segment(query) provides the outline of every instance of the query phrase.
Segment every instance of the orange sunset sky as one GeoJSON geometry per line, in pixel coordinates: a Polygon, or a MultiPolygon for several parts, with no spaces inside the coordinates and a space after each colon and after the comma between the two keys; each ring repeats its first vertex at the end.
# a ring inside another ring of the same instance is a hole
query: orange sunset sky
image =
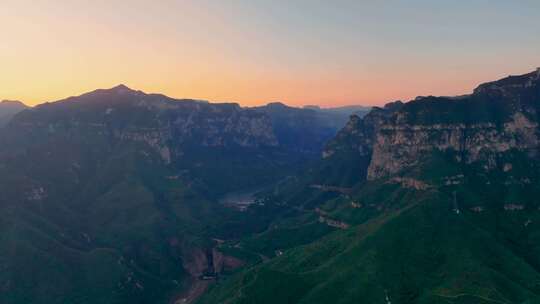
{"type": "Polygon", "coordinates": [[[540,65],[540,1],[521,1],[520,6],[510,1],[404,1],[206,1],[163,1],[2,0],[0,4],[0,99],[17,99],[32,105],[76,95],[99,88],[109,88],[121,83],[148,92],[162,93],[174,97],[238,102],[244,105],[256,105],[280,100],[291,105],[317,104],[323,106],[333,106],[353,104],[378,105],[397,99],[408,100],[420,95],[457,95],[469,92],[479,83],[508,75],[528,72],[540,65]]]}

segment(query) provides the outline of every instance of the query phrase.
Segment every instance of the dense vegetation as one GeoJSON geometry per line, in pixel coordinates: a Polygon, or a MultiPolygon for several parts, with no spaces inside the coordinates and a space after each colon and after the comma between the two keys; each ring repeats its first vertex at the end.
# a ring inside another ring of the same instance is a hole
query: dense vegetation
{"type": "MultiPolygon", "coordinates": [[[[273,259],[257,263],[217,283],[198,303],[538,303],[540,299],[540,262],[538,249],[540,230],[540,165],[538,139],[538,119],[540,95],[540,73],[536,72],[481,85],[473,95],[456,98],[424,97],[405,104],[396,103],[374,110],[363,119],[353,117],[347,126],[327,146],[325,159],[305,174],[279,187],[273,197],[291,209],[313,212],[314,221],[303,225],[302,235],[310,235],[309,230],[315,233],[320,226],[332,226],[332,231],[311,242],[300,239],[297,246],[291,246],[298,234],[286,229],[271,229],[258,238],[273,249],[285,248],[273,259]],[[373,156],[382,150],[381,146],[396,138],[417,139],[421,146],[394,147],[397,153],[385,155],[386,161],[401,166],[397,174],[369,176],[368,168],[373,156]],[[401,161],[407,154],[416,155],[413,163],[401,161]],[[478,147],[466,143],[472,139],[478,141],[478,147]],[[272,241],[281,239],[289,240],[278,245],[272,241]],[[273,236],[267,240],[263,238],[265,234],[273,236]],[[453,138],[464,138],[461,143],[453,138]]],[[[259,244],[259,250],[272,251],[259,244]]],[[[301,223],[300,218],[295,218],[294,223],[301,223]]]]}
{"type": "Polygon", "coordinates": [[[217,202],[227,192],[270,184],[301,169],[320,154],[324,140],[337,131],[337,127],[328,126],[331,115],[322,120],[317,132],[302,135],[306,126],[290,124],[297,116],[324,115],[308,109],[282,108],[278,114],[280,122],[286,122],[291,131],[303,137],[307,149],[297,149],[281,136],[276,136],[276,125],[262,110],[244,109],[234,104],[212,104],[191,100],[174,100],[161,95],[149,95],[121,86],[108,90],[100,90],[62,101],[41,105],[17,114],[0,133],[0,303],[167,303],[192,287],[192,282],[204,273],[221,272],[228,269],[213,269],[208,254],[216,245],[216,240],[233,239],[263,231],[281,211],[272,203],[243,213],[217,202]]]}
{"type": "Polygon", "coordinates": [[[235,104],[213,104],[192,100],[174,100],[162,95],[150,95],[121,86],[35,107],[15,115],[0,132],[0,303],[33,303],[194,303],[293,303],[540,303],[540,149],[539,131],[540,71],[481,85],[473,94],[456,98],[426,96],[407,103],[395,102],[373,110],[363,118],[357,108],[334,110],[292,108],[276,103],[256,108],[243,108],[235,104]],[[338,126],[352,109],[356,112],[338,133],[338,126]]]}
{"type": "MultiPolygon", "coordinates": [[[[351,224],[350,228],[333,232],[309,244],[285,250],[283,255],[265,263],[260,263],[219,283],[200,303],[357,303],[532,303],[540,299],[540,274],[537,243],[540,230],[540,205],[536,199],[540,193],[538,184],[520,188],[504,187],[504,176],[477,177],[474,170],[456,170],[456,165],[438,157],[437,161],[424,168],[431,173],[425,178],[435,182],[452,172],[464,175],[462,184],[447,186],[440,182],[440,188],[427,190],[405,189],[394,184],[371,182],[362,185],[349,197],[338,196],[321,205],[327,216],[351,224]],[[513,209],[506,204],[510,201],[523,203],[523,209],[513,209]],[[486,187],[486,178],[493,182],[486,187]],[[352,207],[351,202],[355,202],[360,207],[352,207]]],[[[527,172],[540,172],[540,168],[534,167],[527,172]]],[[[295,237],[288,232],[284,232],[290,238],[295,237]]]]}

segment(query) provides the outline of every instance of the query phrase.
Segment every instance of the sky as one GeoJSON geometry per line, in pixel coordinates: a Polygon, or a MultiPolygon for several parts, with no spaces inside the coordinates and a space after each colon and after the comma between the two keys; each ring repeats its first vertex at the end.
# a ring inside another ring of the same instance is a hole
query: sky
{"type": "Polygon", "coordinates": [[[421,95],[459,95],[468,93],[480,83],[511,75],[529,72],[540,66],[540,0],[494,0],[442,1],[422,0],[385,1],[253,0],[129,0],[0,0],[0,99],[17,99],[31,105],[56,100],[94,90],[124,84],[132,88],[173,97],[236,102],[248,106],[280,101],[293,105],[315,104],[327,107],[355,104],[380,105],[393,100],[409,100],[421,95]]]}

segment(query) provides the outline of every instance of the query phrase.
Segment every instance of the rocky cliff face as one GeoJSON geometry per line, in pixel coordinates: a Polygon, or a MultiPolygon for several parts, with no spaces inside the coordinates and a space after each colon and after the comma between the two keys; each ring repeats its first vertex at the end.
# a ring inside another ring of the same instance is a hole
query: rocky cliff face
{"type": "Polygon", "coordinates": [[[100,134],[113,140],[141,142],[151,146],[167,164],[184,154],[183,150],[192,145],[207,147],[240,147],[251,148],[264,146],[273,147],[278,145],[269,117],[248,109],[243,109],[236,104],[212,104],[191,100],[175,100],[162,95],[148,94],[130,89],[124,86],[119,86],[109,90],[99,90],[80,96],[53,103],[41,105],[19,116],[11,125],[11,129],[25,129],[30,132],[34,132],[38,129],[45,129],[50,134],[85,132],[100,134]]]}
{"type": "Polygon", "coordinates": [[[373,108],[366,116],[362,118],[356,115],[352,115],[349,121],[343,129],[328,143],[323,152],[323,158],[328,158],[337,153],[341,153],[345,151],[357,153],[363,157],[371,158],[375,136],[384,122],[396,111],[402,107],[403,103],[399,101],[387,104],[384,108],[373,108]]]}
{"type": "Polygon", "coordinates": [[[370,155],[370,161],[367,169],[367,179],[376,179],[392,175],[419,164],[435,152],[447,153],[453,157],[455,161],[467,164],[477,163],[487,170],[504,167],[500,160],[508,153],[516,152],[536,159],[540,154],[539,112],[540,106],[540,70],[520,76],[512,76],[501,80],[480,85],[471,95],[452,98],[444,97],[422,97],[398,107],[390,105],[384,109],[375,109],[362,120],[354,116],[349,123],[328,146],[322,157],[328,157],[340,149],[352,149],[363,155],[370,155]]]}
{"type": "Polygon", "coordinates": [[[349,187],[367,178],[368,168],[372,160],[374,143],[377,135],[381,127],[389,118],[404,105],[400,100],[386,105],[382,108],[374,107],[368,114],[362,118],[356,115],[352,115],[349,121],[346,125],[326,146],[322,153],[323,160],[319,168],[319,173],[315,175],[316,182],[349,187]]]}
{"type": "Polygon", "coordinates": [[[416,165],[423,160],[425,156],[434,151],[449,151],[455,153],[456,161],[462,161],[466,163],[483,162],[486,169],[492,169],[496,167],[496,159],[498,155],[512,150],[523,151],[533,155],[538,153],[539,138],[538,133],[538,123],[529,119],[521,112],[515,112],[511,120],[499,126],[493,123],[463,124],[465,123],[451,124],[417,125],[405,124],[385,124],[377,135],[373,149],[373,158],[368,170],[368,178],[373,179],[397,173],[407,167],[416,165]]]}
{"type": "MultiPolygon", "coordinates": [[[[72,137],[78,132],[88,132],[109,138],[109,141],[138,142],[149,145],[168,164],[192,152],[194,147],[212,149],[245,149],[272,148],[286,150],[291,154],[314,157],[319,154],[327,141],[333,137],[342,126],[342,117],[348,109],[343,109],[338,115],[331,111],[295,108],[278,103],[271,103],[266,106],[251,108],[243,108],[233,103],[210,103],[202,101],[184,99],[178,100],[157,94],[147,94],[121,85],[111,89],[94,91],[80,96],[72,97],[56,102],[40,105],[22,115],[12,122],[11,129],[34,133],[38,130],[46,130],[48,135],[69,133],[72,137]]],[[[351,113],[357,108],[350,108],[351,113]]]]}
{"type": "Polygon", "coordinates": [[[136,125],[131,125],[124,128],[116,129],[113,134],[117,139],[143,142],[154,148],[165,162],[169,163],[175,159],[183,156],[190,147],[197,146],[209,148],[244,148],[277,147],[278,143],[268,117],[241,108],[236,106],[224,105],[225,109],[221,109],[219,105],[201,105],[193,104],[191,108],[180,106],[170,108],[165,112],[155,112],[155,120],[152,127],[142,128],[136,125]]]}

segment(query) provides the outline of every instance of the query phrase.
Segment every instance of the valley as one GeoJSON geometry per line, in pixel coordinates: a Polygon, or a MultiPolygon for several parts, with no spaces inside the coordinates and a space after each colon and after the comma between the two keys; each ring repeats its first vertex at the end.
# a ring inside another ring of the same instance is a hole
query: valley
{"type": "Polygon", "coordinates": [[[432,97],[419,97],[407,103],[397,102],[373,110],[363,118],[353,116],[344,128],[326,145],[319,163],[300,176],[279,187],[273,197],[283,205],[302,212],[287,215],[295,223],[288,227],[284,218],[270,225],[269,230],[254,239],[263,240],[265,234],[273,235],[263,244],[250,240],[267,252],[279,247],[280,254],[263,264],[255,264],[215,285],[197,303],[388,303],[535,303],[539,298],[540,275],[536,253],[538,228],[535,224],[539,216],[539,130],[540,70],[523,75],[513,76],[481,85],[472,94],[458,98],[432,97]],[[333,228],[312,239],[295,239],[295,234],[305,229],[312,232],[321,225],[333,228]],[[283,239],[294,240],[292,246],[284,246],[283,239]]]}
{"type": "Polygon", "coordinates": [[[233,103],[214,104],[193,100],[180,100],[118,86],[19,111],[0,131],[0,269],[1,303],[36,303],[278,303],[356,303],[364,300],[370,303],[520,303],[539,298],[540,277],[537,242],[540,219],[540,170],[539,129],[540,71],[482,84],[470,95],[457,98],[427,96],[407,102],[393,102],[361,114],[353,107],[347,122],[333,110],[292,108],[276,102],[265,107],[245,108],[233,103]]]}
{"type": "Polygon", "coordinates": [[[217,248],[222,241],[237,242],[241,238],[263,232],[281,211],[274,203],[251,206],[254,193],[286,176],[292,176],[317,159],[327,138],[337,131],[334,113],[325,115],[323,110],[299,109],[282,106],[267,114],[264,109],[243,108],[235,104],[213,104],[192,100],[175,100],[162,95],[143,93],[122,85],[23,110],[14,116],[0,132],[0,227],[3,232],[0,238],[0,257],[4,269],[11,269],[0,276],[0,286],[6,286],[0,297],[1,303],[54,303],[58,297],[79,303],[140,302],[168,303],[173,299],[195,300],[217,277],[232,271],[242,265],[267,257],[257,252],[254,257],[221,253],[217,248]],[[276,130],[278,124],[290,124],[289,129],[304,135],[301,146],[290,142],[286,134],[276,130]]]}
{"type": "Polygon", "coordinates": [[[389,1],[120,0],[1,0],[0,9],[0,304],[540,304],[540,11],[540,1],[431,1],[423,0],[389,1]]]}

